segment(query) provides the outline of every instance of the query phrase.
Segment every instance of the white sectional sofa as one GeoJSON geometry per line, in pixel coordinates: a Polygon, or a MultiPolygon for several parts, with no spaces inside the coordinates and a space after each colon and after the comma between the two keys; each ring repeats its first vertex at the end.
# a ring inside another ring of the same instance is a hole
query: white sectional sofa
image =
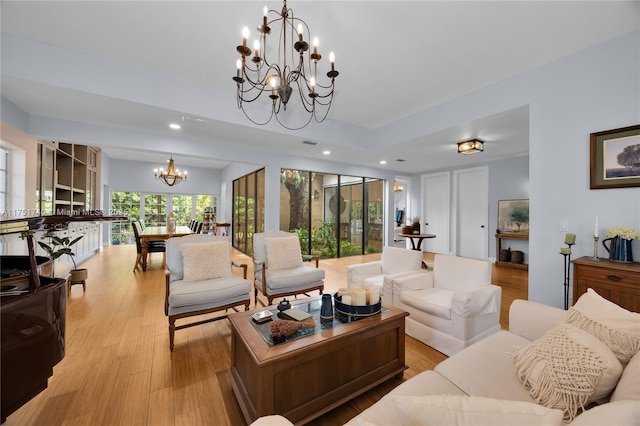
{"type": "MultiPolygon", "coordinates": [[[[502,330],[464,349],[436,366],[435,370],[422,372],[401,384],[370,407],[348,422],[349,425],[472,424],[510,424],[566,424],[574,415],[567,417],[560,400],[556,405],[558,409],[547,408],[532,396],[532,390],[523,385],[523,380],[529,384],[543,368],[538,367],[525,378],[514,367],[514,354],[534,348],[556,329],[568,329],[589,328],[584,321],[576,327],[565,323],[577,324],[576,316],[570,319],[565,310],[517,299],[510,308],[510,331],[502,330]]],[[[614,356],[612,367],[605,371],[596,382],[609,383],[596,406],[590,402],[584,404],[587,411],[577,410],[570,424],[581,425],[639,425],[640,419],[640,314],[625,312],[622,319],[602,320],[607,328],[623,332],[628,347],[624,356],[631,357],[629,362],[618,363],[614,356]]],[[[591,292],[583,312],[596,310],[595,321],[607,316],[609,308],[623,310],[591,292]]],[[[256,424],[278,425],[291,424],[281,416],[270,416],[258,420],[256,424]]],[[[584,330],[578,330],[583,334],[581,344],[586,337],[597,339],[584,330]]],[[[588,347],[597,347],[598,343],[589,341],[588,347]]]]}

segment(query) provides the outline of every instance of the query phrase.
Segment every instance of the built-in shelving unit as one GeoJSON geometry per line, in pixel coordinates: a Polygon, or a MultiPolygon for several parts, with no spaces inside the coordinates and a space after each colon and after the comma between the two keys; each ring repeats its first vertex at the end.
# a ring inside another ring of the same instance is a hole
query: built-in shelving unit
{"type": "MultiPolygon", "coordinates": [[[[38,200],[38,207],[39,215],[62,215],[79,214],[96,209],[99,184],[97,180],[99,175],[99,149],[90,146],[60,142],[40,141],[38,149],[38,162],[36,195],[38,200]]],[[[61,238],[66,236],[75,237],[83,234],[82,239],[73,248],[78,263],[90,257],[100,249],[100,231],[101,227],[99,222],[76,222],[71,224],[65,229],[56,231],[61,238]]],[[[67,257],[63,256],[62,261],[71,262],[67,257]]]]}
{"type": "Polygon", "coordinates": [[[55,165],[53,214],[61,215],[95,209],[95,196],[97,171],[96,167],[97,151],[89,146],[58,142],[54,143],[55,149],[55,165]]]}

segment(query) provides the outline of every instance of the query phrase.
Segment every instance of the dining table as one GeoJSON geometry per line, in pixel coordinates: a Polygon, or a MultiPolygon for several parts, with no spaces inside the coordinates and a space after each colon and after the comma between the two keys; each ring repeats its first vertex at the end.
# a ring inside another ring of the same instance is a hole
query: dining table
{"type": "Polygon", "coordinates": [[[175,230],[171,231],[165,226],[146,226],[140,235],[141,244],[142,248],[141,252],[142,268],[146,272],[148,251],[148,242],[154,240],[167,240],[173,237],[179,237],[192,234],[195,232],[188,226],[176,226],[175,230]]]}
{"type": "Polygon", "coordinates": [[[437,236],[434,234],[423,233],[417,234],[408,234],[402,233],[398,236],[410,239],[411,245],[413,250],[419,251],[423,250],[421,248],[422,240],[430,238],[434,238],[437,236]]]}

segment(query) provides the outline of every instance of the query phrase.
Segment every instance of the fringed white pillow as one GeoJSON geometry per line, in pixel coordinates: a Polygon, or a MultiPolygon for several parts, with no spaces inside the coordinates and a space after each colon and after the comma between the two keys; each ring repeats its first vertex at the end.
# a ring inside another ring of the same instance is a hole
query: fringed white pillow
{"type": "Polygon", "coordinates": [[[265,238],[265,245],[268,262],[267,267],[271,270],[281,270],[304,266],[301,253],[299,238],[295,236],[290,237],[283,237],[265,238]]]}
{"type": "Polygon", "coordinates": [[[526,345],[512,355],[517,375],[536,402],[548,408],[560,409],[564,411],[564,420],[570,421],[591,402],[602,400],[612,392],[622,372],[622,366],[607,346],[589,333],[567,324],[559,324],[537,340],[526,345]]]}
{"type": "Polygon", "coordinates": [[[588,289],[569,310],[565,322],[575,326],[593,335],[608,346],[616,356],[624,367],[634,355],[640,351],[640,314],[629,311],[600,296],[592,289],[588,289]]]}
{"type": "Polygon", "coordinates": [[[183,281],[192,282],[231,276],[233,275],[231,267],[230,244],[226,241],[219,241],[208,243],[186,243],[181,246],[181,250],[183,258],[183,271],[184,269],[183,281]]]}

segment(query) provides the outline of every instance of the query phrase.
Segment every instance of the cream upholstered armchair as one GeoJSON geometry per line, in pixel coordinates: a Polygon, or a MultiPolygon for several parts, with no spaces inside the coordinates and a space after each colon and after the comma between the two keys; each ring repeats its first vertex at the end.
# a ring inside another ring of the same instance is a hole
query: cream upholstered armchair
{"type": "Polygon", "coordinates": [[[258,291],[267,297],[268,305],[271,305],[274,298],[307,293],[317,289],[321,295],[324,288],[325,271],[319,268],[319,258],[311,256],[302,256],[298,234],[282,231],[274,231],[264,233],[255,233],[253,237],[254,279],[254,290],[256,303],[261,302],[258,298],[258,291]],[[315,262],[315,268],[303,265],[303,260],[311,260],[315,262]]]}
{"type": "Polygon", "coordinates": [[[197,322],[176,326],[176,320],[183,318],[236,308],[240,305],[244,305],[245,310],[249,309],[251,285],[247,279],[247,265],[233,263],[231,259],[231,248],[228,238],[208,235],[197,234],[167,239],[166,250],[167,269],[165,274],[166,280],[165,315],[168,315],[170,348],[174,349],[174,335],[176,330],[226,318],[226,314],[197,322]],[[233,274],[232,266],[243,268],[243,278],[233,274]]]}
{"type": "Polygon", "coordinates": [[[421,274],[407,275],[393,279],[391,298],[386,301],[408,312],[406,319],[406,333],[447,355],[452,355],[473,343],[500,330],[499,322],[501,299],[501,288],[491,284],[491,264],[486,261],[447,255],[435,254],[433,271],[421,274]]]}
{"type": "Polygon", "coordinates": [[[349,289],[358,286],[366,288],[373,287],[379,287],[384,302],[385,293],[391,293],[391,283],[394,278],[398,278],[402,276],[426,273],[426,270],[422,270],[422,252],[384,245],[382,253],[381,260],[347,266],[347,282],[349,289]]]}

